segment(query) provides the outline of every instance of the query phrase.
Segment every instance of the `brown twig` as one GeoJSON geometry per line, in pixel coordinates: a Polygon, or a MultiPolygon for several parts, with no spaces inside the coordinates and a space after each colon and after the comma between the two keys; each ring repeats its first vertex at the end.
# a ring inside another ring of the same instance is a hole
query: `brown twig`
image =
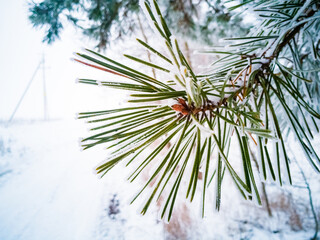
{"type": "Polygon", "coordinates": [[[91,64],[85,62],[77,59],[72,59],[75,61],[88,66],[104,71],[111,73],[115,75],[117,75],[123,77],[128,78],[128,76],[123,75],[108,69],[101,67],[91,64]]]}
{"type": "Polygon", "coordinates": [[[317,238],[318,233],[319,229],[319,224],[317,215],[314,208],[313,202],[311,189],[306,176],[303,170],[297,160],[294,157],[295,162],[298,167],[302,177],[305,183],[307,191],[308,189],[308,194],[310,206],[312,214],[314,219],[315,225],[315,231],[314,236],[310,239],[312,240],[316,240],[317,238]]]}

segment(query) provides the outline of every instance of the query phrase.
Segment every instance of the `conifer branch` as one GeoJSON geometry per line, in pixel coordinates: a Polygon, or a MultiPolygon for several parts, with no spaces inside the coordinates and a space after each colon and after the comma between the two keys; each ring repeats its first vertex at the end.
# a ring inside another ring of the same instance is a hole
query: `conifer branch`
{"type": "Polygon", "coordinates": [[[162,72],[166,77],[152,76],[90,50],[85,54],[78,54],[83,60],[77,61],[117,75],[124,76],[128,82],[103,82],[87,79],[79,79],[81,83],[107,86],[120,89],[139,92],[132,94],[129,102],[139,104],[131,107],[85,113],[81,113],[79,118],[89,118],[91,124],[98,124],[91,130],[99,132],[82,140],[82,147],[86,149],[105,143],[113,154],[95,170],[103,176],[121,161],[127,161],[127,166],[134,162],[139,166],[134,170],[130,179],[134,180],[151,164],[155,169],[150,178],[137,196],[141,194],[151,182],[156,182],[152,185],[153,190],[141,213],[144,214],[152,202],[164,197],[162,216],[170,220],[175,202],[184,179],[189,183],[186,187],[186,196],[192,201],[197,195],[199,173],[205,167],[203,197],[203,214],[205,202],[206,190],[213,181],[216,187],[216,209],[220,210],[222,182],[226,172],[243,198],[261,204],[260,194],[257,187],[257,180],[277,181],[280,185],[292,182],[289,159],[286,148],[286,131],[292,131],[310,163],[316,171],[320,173],[320,160],[311,141],[314,131],[319,131],[316,121],[320,118],[319,108],[314,104],[314,97],[318,96],[311,86],[320,82],[316,66],[308,62],[300,64],[298,60],[302,56],[296,36],[309,39],[313,47],[306,48],[317,58],[315,50],[317,40],[309,32],[318,30],[318,4],[308,0],[303,4],[298,0],[290,4],[290,8],[272,1],[252,2],[257,10],[265,12],[260,17],[265,20],[259,29],[244,38],[225,39],[233,43],[226,48],[211,49],[205,52],[224,56],[214,62],[206,74],[199,75],[194,72],[182,51],[178,41],[171,32],[156,1],[140,1],[141,7],[159,43],[154,47],[141,40],[137,40],[141,45],[161,60],[162,64],[151,63],[135,56],[125,55],[134,62],[162,72]],[[235,143],[241,154],[241,168],[231,160],[230,149],[235,143]],[[252,165],[255,160],[250,153],[250,141],[254,142],[259,154],[257,158],[259,170],[255,170],[252,165]],[[309,67],[308,71],[303,70],[305,63],[309,67]],[[141,158],[142,153],[147,153],[147,158],[141,158]],[[278,19],[275,14],[287,17],[278,19]],[[285,59],[289,64],[281,62],[281,58],[285,59]],[[314,82],[310,81],[310,77],[316,78],[314,82]],[[312,123],[314,129],[309,128],[312,123]],[[156,146],[151,148],[156,141],[156,146]]]}

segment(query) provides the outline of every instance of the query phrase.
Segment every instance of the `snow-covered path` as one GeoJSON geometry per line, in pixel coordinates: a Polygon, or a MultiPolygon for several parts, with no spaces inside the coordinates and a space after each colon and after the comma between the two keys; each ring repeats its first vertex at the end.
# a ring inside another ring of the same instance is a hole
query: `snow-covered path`
{"type": "Polygon", "coordinates": [[[13,142],[11,152],[1,158],[8,161],[5,166],[6,170],[11,169],[12,173],[6,175],[0,181],[0,239],[11,240],[61,239],[93,239],[98,219],[102,185],[90,169],[95,165],[87,159],[88,155],[80,152],[77,143],[77,137],[79,133],[76,128],[77,124],[70,122],[50,122],[28,125],[14,125],[2,131],[2,136],[10,137],[13,142]]]}

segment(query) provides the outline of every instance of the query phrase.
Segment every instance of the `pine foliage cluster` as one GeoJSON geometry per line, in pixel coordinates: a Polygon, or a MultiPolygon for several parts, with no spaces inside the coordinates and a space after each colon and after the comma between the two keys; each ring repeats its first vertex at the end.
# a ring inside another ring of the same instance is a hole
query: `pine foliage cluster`
{"type": "MultiPolygon", "coordinates": [[[[41,2],[29,2],[29,19],[35,27],[44,27],[46,30],[43,41],[50,44],[59,38],[65,26],[70,23],[78,29],[86,36],[97,41],[97,48],[100,50],[106,49],[111,40],[116,40],[132,34],[138,26],[137,21],[137,17],[143,17],[139,7],[138,0],[113,0],[109,1],[97,0],[42,0],[41,2]],[[111,32],[114,34],[111,38],[111,32]]],[[[202,42],[211,44],[219,36],[223,37],[232,36],[234,32],[247,31],[247,29],[241,22],[241,17],[232,17],[231,13],[223,6],[220,1],[204,0],[195,1],[185,0],[173,1],[169,0],[165,0],[160,2],[165,11],[164,15],[170,27],[178,33],[191,39],[195,39],[200,33],[202,42]]]]}
{"type": "Polygon", "coordinates": [[[77,62],[123,77],[124,81],[118,82],[99,81],[91,79],[79,79],[81,83],[121,89],[131,92],[130,106],[123,108],[80,113],[79,119],[87,119],[96,133],[82,140],[82,147],[86,149],[102,144],[113,151],[113,155],[97,168],[97,173],[103,176],[121,161],[126,161],[127,166],[135,165],[129,180],[133,182],[148,166],[153,165],[153,172],[137,197],[153,182],[152,191],[142,210],[144,214],[152,202],[164,198],[161,217],[165,217],[170,220],[179,190],[184,192],[186,197],[191,201],[198,195],[196,190],[200,187],[204,216],[205,212],[206,195],[214,193],[216,209],[220,209],[222,184],[227,174],[233,180],[234,186],[245,199],[262,204],[257,183],[261,181],[273,181],[281,184],[292,184],[290,161],[287,151],[287,139],[290,134],[294,135],[304,152],[307,159],[316,171],[320,172],[320,159],[312,142],[313,136],[319,131],[318,126],[320,116],[319,111],[320,3],[315,0],[302,1],[298,0],[254,0],[244,1],[237,5],[233,5],[229,10],[241,9],[246,12],[250,9],[258,14],[258,24],[246,36],[224,39],[223,46],[205,50],[207,54],[219,55],[218,60],[211,64],[205,74],[199,74],[194,72],[183,53],[177,39],[171,32],[157,2],[153,0],[140,2],[141,7],[158,40],[158,45],[152,46],[138,38],[138,44],[160,59],[161,64],[156,64],[135,56],[125,55],[129,59],[159,72],[156,78],[91,50],[78,54],[77,62]],[[237,145],[242,157],[234,161],[230,147],[237,145]],[[251,152],[257,152],[258,170],[256,172],[251,152]],[[149,153],[145,159],[140,157],[145,152],[149,153]]]}

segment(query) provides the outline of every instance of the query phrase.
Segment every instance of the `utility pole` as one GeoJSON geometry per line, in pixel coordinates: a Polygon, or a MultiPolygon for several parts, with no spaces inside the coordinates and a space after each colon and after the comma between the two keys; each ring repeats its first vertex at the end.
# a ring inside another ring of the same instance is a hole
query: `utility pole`
{"type": "Polygon", "coordinates": [[[9,124],[12,121],[15,115],[15,114],[17,111],[25,96],[35,77],[35,76],[39,69],[42,63],[41,61],[38,65],[31,78],[29,81],[29,82],[19,101],[14,110],[8,122],[9,124]]]}
{"type": "Polygon", "coordinates": [[[47,102],[46,86],[45,73],[45,56],[43,53],[42,64],[43,80],[43,98],[44,114],[44,120],[47,120],[48,119],[47,102]]]}
{"type": "Polygon", "coordinates": [[[41,66],[42,68],[43,86],[43,104],[44,116],[44,120],[48,120],[48,116],[47,99],[46,89],[45,70],[45,56],[46,55],[42,54],[42,60],[40,60],[40,61],[34,72],[25,89],[16,106],[10,118],[7,123],[8,124],[12,121],[25,96],[29,89],[38,71],[41,70],[41,66]]]}

